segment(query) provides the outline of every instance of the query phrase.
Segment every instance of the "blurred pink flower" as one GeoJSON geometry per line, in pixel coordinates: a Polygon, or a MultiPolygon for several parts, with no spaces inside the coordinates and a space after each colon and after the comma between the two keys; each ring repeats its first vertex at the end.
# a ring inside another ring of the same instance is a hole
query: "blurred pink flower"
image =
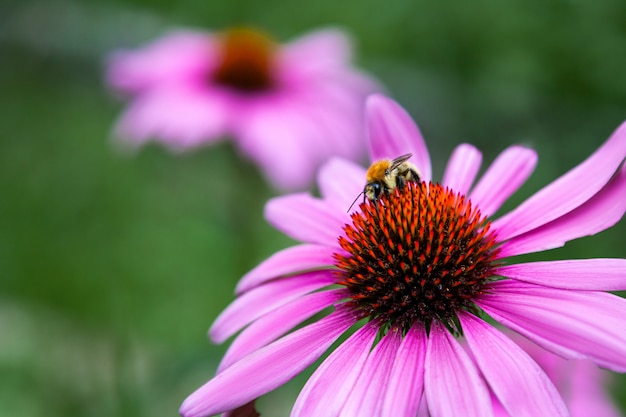
{"type": "Polygon", "coordinates": [[[237,408],[280,386],[315,362],[350,328],[357,328],[321,362],[300,393],[291,416],[401,416],[430,415],[434,417],[493,417],[492,394],[511,416],[567,416],[566,404],[542,368],[515,342],[481,317],[483,313],[551,351],[567,358],[588,359],[613,371],[626,372],[626,300],[607,292],[626,289],[626,259],[586,259],[520,263],[518,255],[548,250],[584,236],[596,234],[618,223],[626,209],[626,122],[589,158],[533,195],[509,213],[492,218],[505,201],[525,182],[536,166],[537,154],[526,147],[512,146],[502,152],[476,183],[483,155],[474,147],[463,143],[453,153],[440,184],[432,181],[430,156],[417,126],[400,106],[378,94],[366,102],[370,157],[374,161],[410,153],[422,180],[383,194],[378,202],[364,202],[349,215],[346,210],[364,187],[365,169],[347,160],[334,159],[322,167],[318,179],[322,199],[303,193],[272,199],[266,206],[266,218],[275,227],[294,239],[305,243],[275,253],[243,277],[237,287],[238,296],[209,329],[212,340],[219,344],[240,331],[222,360],[216,376],[183,401],[180,411],[184,417],[205,416],[237,408]],[[291,332],[293,328],[324,310],[327,314],[291,332]]]}
{"type": "Polygon", "coordinates": [[[347,36],[339,30],[322,30],[310,33],[285,45],[278,45],[261,32],[245,28],[238,28],[222,33],[210,33],[186,31],[173,32],[138,50],[114,52],[108,59],[107,83],[132,100],[115,128],[115,136],[137,146],[149,140],[159,140],[174,150],[181,150],[218,141],[229,134],[243,154],[257,163],[271,182],[281,189],[300,189],[310,184],[320,163],[335,154],[353,160],[365,155],[365,146],[362,134],[362,104],[367,94],[379,89],[374,80],[350,64],[351,47],[347,36]]]}
{"type": "MultiPolygon", "coordinates": [[[[548,351],[531,342],[527,339],[511,332],[506,333],[537,362],[557,388],[568,407],[571,417],[620,417],[621,414],[606,391],[606,387],[610,378],[609,372],[601,369],[588,359],[573,359],[567,360],[548,351]]],[[[495,399],[494,408],[496,417],[511,417],[495,399]]]]}

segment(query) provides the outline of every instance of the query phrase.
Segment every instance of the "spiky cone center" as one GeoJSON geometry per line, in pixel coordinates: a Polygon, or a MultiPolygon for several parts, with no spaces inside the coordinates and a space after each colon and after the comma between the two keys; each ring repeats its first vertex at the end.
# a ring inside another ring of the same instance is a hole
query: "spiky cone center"
{"type": "Polygon", "coordinates": [[[375,202],[367,201],[361,205],[361,210],[351,214],[352,223],[344,226],[345,235],[339,238],[340,245],[348,254],[335,254],[336,266],[340,269],[338,283],[348,289],[350,298],[347,302],[363,316],[378,320],[383,324],[408,330],[415,322],[421,322],[428,327],[433,320],[438,320],[454,330],[458,311],[475,311],[474,298],[483,293],[496,265],[497,249],[495,235],[490,232],[490,223],[466,197],[438,184],[409,182],[402,190],[397,188],[375,202]]]}
{"type": "Polygon", "coordinates": [[[268,36],[261,32],[250,28],[237,28],[224,32],[221,36],[219,63],[211,75],[214,82],[244,93],[253,93],[271,89],[275,84],[274,76],[275,44],[268,36]]]}

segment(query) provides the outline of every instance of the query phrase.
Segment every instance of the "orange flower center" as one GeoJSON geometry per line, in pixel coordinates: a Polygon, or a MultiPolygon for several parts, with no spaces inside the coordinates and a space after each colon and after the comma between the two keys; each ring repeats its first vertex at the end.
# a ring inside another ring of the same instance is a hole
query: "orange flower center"
{"type": "Polygon", "coordinates": [[[401,189],[397,188],[373,203],[368,201],[361,205],[361,211],[352,214],[352,223],[344,227],[345,237],[340,237],[339,244],[349,255],[335,254],[336,266],[340,269],[338,283],[349,290],[350,298],[348,302],[364,316],[379,319],[382,323],[408,330],[417,320],[429,325],[434,318],[455,330],[458,310],[475,311],[474,298],[484,292],[484,285],[491,279],[498,250],[494,234],[489,232],[490,223],[465,197],[437,184],[409,182],[401,189]]]}
{"type": "Polygon", "coordinates": [[[219,65],[212,74],[212,80],[217,83],[245,93],[253,93],[270,89],[276,84],[273,76],[274,68],[274,59],[275,45],[269,37],[258,31],[247,28],[236,28],[226,32],[222,35],[219,65]]]}

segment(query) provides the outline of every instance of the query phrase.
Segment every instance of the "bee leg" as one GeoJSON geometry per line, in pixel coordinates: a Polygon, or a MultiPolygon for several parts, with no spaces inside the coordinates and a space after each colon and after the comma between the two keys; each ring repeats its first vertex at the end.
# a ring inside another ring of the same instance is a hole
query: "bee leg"
{"type": "Polygon", "coordinates": [[[416,182],[421,182],[421,179],[417,172],[416,173],[413,169],[409,170],[410,176],[411,177],[410,180],[416,182]]]}
{"type": "Polygon", "coordinates": [[[401,189],[405,186],[406,182],[405,178],[399,175],[396,178],[396,187],[400,189],[401,189]]]}

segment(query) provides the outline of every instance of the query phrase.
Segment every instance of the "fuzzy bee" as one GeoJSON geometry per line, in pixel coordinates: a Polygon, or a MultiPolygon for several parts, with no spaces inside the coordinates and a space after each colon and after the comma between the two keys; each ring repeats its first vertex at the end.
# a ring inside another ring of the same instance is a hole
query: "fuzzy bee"
{"type": "MultiPolygon", "coordinates": [[[[391,160],[385,159],[374,162],[368,169],[366,175],[366,184],[360,195],[364,195],[363,202],[366,198],[373,202],[379,199],[383,193],[388,194],[395,188],[402,188],[408,181],[419,182],[421,178],[419,171],[416,166],[408,161],[412,154],[408,153],[391,160]]],[[[354,206],[354,201],[350,207],[354,206]]]]}

